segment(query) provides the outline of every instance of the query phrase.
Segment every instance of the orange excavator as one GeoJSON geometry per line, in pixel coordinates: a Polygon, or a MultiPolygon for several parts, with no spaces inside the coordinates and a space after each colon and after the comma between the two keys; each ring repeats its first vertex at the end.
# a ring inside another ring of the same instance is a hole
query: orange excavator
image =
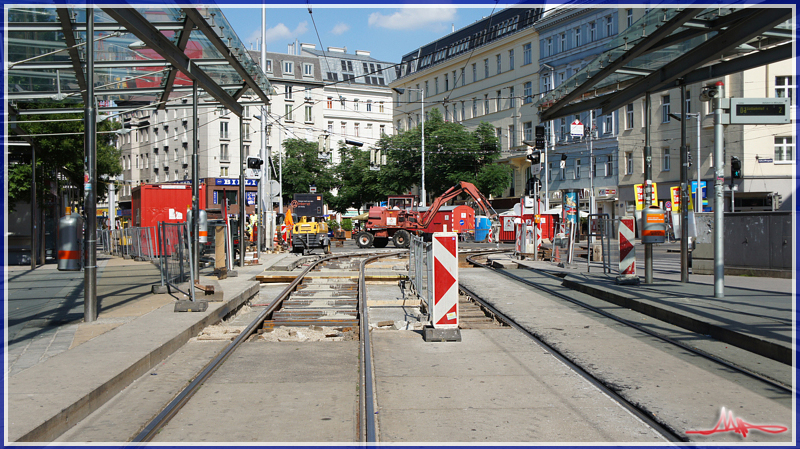
{"type": "Polygon", "coordinates": [[[389,197],[388,206],[378,206],[370,208],[365,228],[356,235],[356,243],[361,248],[367,248],[371,246],[378,248],[386,247],[390,239],[395,247],[404,248],[410,246],[410,234],[422,234],[426,228],[430,225],[439,209],[449,201],[463,193],[469,194],[486,216],[492,219],[496,218],[497,214],[489,202],[472,183],[461,181],[434,200],[430,207],[424,212],[419,212],[417,208],[416,199],[408,195],[393,196],[389,197]]]}

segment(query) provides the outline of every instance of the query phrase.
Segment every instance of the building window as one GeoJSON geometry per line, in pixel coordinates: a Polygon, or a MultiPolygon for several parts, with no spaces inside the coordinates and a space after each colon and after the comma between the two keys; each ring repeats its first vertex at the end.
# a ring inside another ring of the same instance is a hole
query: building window
{"type": "Polygon", "coordinates": [[[360,124],[358,123],[354,123],[354,133],[355,137],[360,137],[360,124]]]}
{"type": "Polygon", "coordinates": [[[532,122],[524,122],[523,125],[523,140],[528,141],[532,141],[533,139],[533,127],[532,122]]]}
{"type": "Polygon", "coordinates": [[[328,97],[327,100],[327,107],[328,109],[332,109],[333,99],[332,97],[328,97]]]}
{"type": "Polygon", "coordinates": [[[664,95],[661,102],[662,116],[662,123],[669,123],[670,121],[669,112],[670,114],[670,99],[669,95],[664,95]]]}
{"type": "Polygon", "coordinates": [[[550,74],[546,74],[541,78],[543,79],[542,84],[542,93],[548,92],[552,89],[551,84],[551,76],[550,74]]]}
{"type": "Polygon", "coordinates": [[[515,95],[515,90],[513,86],[512,86],[510,87],[509,88],[509,103],[511,108],[513,108],[516,106],[515,95]]]}
{"type": "Polygon", "coordinates": [[[514,50],[512,49],[508,51],[509,55],[509,70],[513,70],[514,68],[514,50]]]}
{"type": "Polygon", "coordinates": [[[625,155],[626,166],[626,170],[625,175],[629,175],[633,174],[633,153],[631,152],[626,152],[625,155]]]}
{"type": "Polygon", "coordinates": [[[627,18],[627,27],[631,27],[633,23],[633,11],[632,9],[628,9],[626,10],[627,18]]]}
{"type": "Polygon", "coordinates": [[[670,159],[670,149],[666,148],[664,149],[663,150],[663,156],[662,171],[670,171],[671,166],[670,159]]]}
{"type": "Polygon", "coordinates": [[[386,131],[385,125],[381,124],[379,127],[381,137],[386,135],[385,129],[386,131]]]}
{"type": "Polygon", "coordinates": [[[305,106],[305,121],[307,122],[311,122],[313,121],[312,114],[312,106],[305,106]]]}
{"type": "Polygon", "coordinates": [[[229,145],[227,144],[221,144],[220,147],[220,160],[224,162],[226,162],[230,161],[229,149],[229,145]]]}
{"type": "Polygon", "coordinates": [[[793,91],[795,87],[792,76],[776,76],[775,79],[775,98],[785,98],[787,97],[791,99],[793,98],[793,91]]]}
{"type": "Polygon", "coordinates": [[[566,122],[566,118],[561,117],[560,122],[560,140],[566,140],[567,133],[566,122]]]}
{"type": "Polygon", "coordinates": [[[581,160],[582,159],[579,158],[575,159],[575,161],[574,179],[578,181],[581,177],[581,160]]]}
{"type": "Polygon", "coordinates": [[[429,82],[426,80],[424,84],[424,91],[426,96],[429,96],[429,82]]]}
{"type": "MultiPolygon", "coordinates": [[[[220,177],[227,177],[229,173],[229,168],[227,167],[221,167],[220,170],[220,177]]],[[[168,177],[168,174],[167,175],[168,177]]]]}
{"type": "Polygon", "coordinates": [[[502,128],[499,128],[499,127],[495,129],[496,135],[497,140],[501,150],[502,152],[502,141],[503,143],[502,134],[502,128]]]}
{"type": "Polygon", "coordinates": [[[367,100],[366,105],[366,111],[368,112],[372,112],[372,100],[367,100]]]}
{"type": "Polygon", "coordinates": [[[383,113],[384,111],[384,104],[383,102],[379,102],[378,109],[379,109],[378,111],[379,113],[383,113]]]}
{"type": "Polygon", "coordinates": [[[632,129],[634,126],[634,105],[631,103],[626,106],[626,129],[632,129]]]}
{"type": "Polygon", "coordinates": [[[793,142],[792,137],[775,137],[775,141],[774,158],[775,161],[794,161],[794,146],[793,142]]]}
{"type": "Polygon", "coordinates": [[[289,104],[288,104],[286,105],[285,106],[285,113],[284,117],[285,121],[289,122],[293,121],[293,105],[289,104]]]}
{"type": "Polygon", "coordinates": [[[228,130],[229,123],[226,121],[221,121],[220,124],[220,138],[224,139],[228,139],[229,137],[229,128],[228,130]]]}
{"type": "MultiPolygon", "coordinates": [[[[448,91],[449,89],[449,81],[448,74],[445,74],[444,77],[444,91],[448,91]]],[[[409,94],[410,96],[410,92],[409,90],[409,94]]]]}
{"type": "Polygon", "coordinates": [[[465,108],[465,104],[463,100],[461,103],[461,121],[466,120],[465,108]]]}
{"type": "Polygon", "coordinates": [[[501,90],[497,90],[496,93],[496,111],[500,111],[501,109],[501,90]]]}
{"type": "Polygon", "coordinates": [[[581,28],[579,27],[574,30],[574,47],[578,48],[581,44],[581,28]]]}
{"type": "Polygon", "coordinates": [[[502,67],[501,54],[497,54],[496,56],[497,74],[503,73],[502,72],[502,67]]]}
{"type": "Polygon", "coordinates": [[[532,103],[533,99],[532,94],[532,82],[528,82],[524,83],[523,88],[524,104],[527,104],[532,103]]]}
{"type": "Polygon", "coordinates": [[[549,56],[553,54],[552,39],[553,38],[548,38],[547,41],[547,56],[549,56]]]}
{"type": "Polygon", "coordinates": [[[560,37],[560,52],[565,52],[567,49],[567,40],[566,33],[562,33],[560,37]]]}
{"type": "Polygon", "coordinates": [[[304,76],[313,76],[313,66],[312,64],[304,63],[303,68],[304,72],[304,76]]]}
{"type": "Polygon", "coordinates": [[[609,114],[605,116],[604,132],[605,134],[609,134],[613,133],[613,114],[609,114]]]}
{"type": "Polygon", "coordinates": [[[333,134],[333,121],[328,121],[327,124],[327,131],[329,135],[332,134],[333,134]]]}
{"type": "Polygon", "coordinates": [[[610,155],[606,157],[605,170],[605,176],[608,177],[613,176],[613,165],[612,156],[610,155]]]}
{"type": "Polygon", "coordinates": [[[270,73],[273,71],[272,68],[272,60],[268,59],[266,61],[266,72],[270,73]]]}
{"type": "Polygon", "coordinates": [[[292,100],[293,98],[293,94],[292,89],[293,91],[293,86],[287,85],[285,87],[285,99],[288,100],[292,100]]]}
{"type": "Polygon", "coordinates": [[[434,90],[435,94],[438,94],[439,92],[439,88],[438,77],[435,77],[434,80],[434,90]]]}
{"type": "Polygon", "coordinates": [[[284,61],[283,66],[284,75],[285,74],[293,74],[293,62],[289,61],[284,61]]]}
{"type": "Polygon", "coordinates": [[[353,102],[353,111],[358,111],[359,109],[359,101],[358,99],[354,99],[353,102]]]}
{"type": "Polygon", "coordinates": [[[590,22],[589,25],[589,40],[590,42],[594,42],[597,38],[596,29],[596,22],[590,22]]]}
{"type": "Polygon", "coordinates": [[[561,161],[560,166],[560,168],[559,179],[563,181],[566,180],[566,161],[561,161]]]}
{"type": "Polygon", "coordinates": [[[488,59],[484,59],[484,78],[488,78],[489,76],[489,59],[487,58],[488,59]]]}
{"type": "Polygon", "coordinates": [[[472,65],[472,73],[473,83],[477,81],[477,65],[478,64],[474,63],[472,65]]]}
{"type": "Polygon", "coordinates": [[[476,98],[473,98],[472,101],[472,116],[473,118],[478,116],[478,102],[476,98]]]}
{"type": "Polygon", "coordinates": [[[523,65],[527,65],[532,63],[532,46],[531,42],[523,45],[523,65]]]}
{"type": "Polygon", "coordinates": [[[463,87],[465,84],[465,69],[463,68],[461,68],[461,73],[460,73],[462,85],[463,87]]]}
{"type": "Polygon", "coordinates": [[[484,94],[484,115],[488,115],[490,112],[489,94],[484,94]]]}
{"type": "Polygon", "coordinates": [[[606,18],[606,30],[607,36],[611,36],[613,33],[613,24],[612,17],[610,16],[606,18]]]}
{"type": "MultiPolygon", "coordinates": [[[[346,122],[341,122],[340,126],[341,134],[343,137],[347,135],[346,130],[346,122]]],[[[402,124],[401,123],[398,119],[398,125],[402,124]]]]}
{"type": "Polygon", "coordinates": [[[517,146],[517,138],[514,125],[509,125],[508,127],[509,141],[509,149],[517,146]]]}

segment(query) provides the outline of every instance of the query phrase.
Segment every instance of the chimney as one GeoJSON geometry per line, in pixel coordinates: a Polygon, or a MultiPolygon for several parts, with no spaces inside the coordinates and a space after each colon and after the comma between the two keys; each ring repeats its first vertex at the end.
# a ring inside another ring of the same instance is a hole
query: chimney
{"type": "Polygon", "coordinates": [[[370,56],[370,51],[358,50],[356,50],[355,53],[356,55],[363,56],[370,56]]]}
{"type": "Polygon", "coordinates": [[[334,47],[327,47],[327,51],[330,52],[342,53],[346,53],[346,48],[334,47]]]}

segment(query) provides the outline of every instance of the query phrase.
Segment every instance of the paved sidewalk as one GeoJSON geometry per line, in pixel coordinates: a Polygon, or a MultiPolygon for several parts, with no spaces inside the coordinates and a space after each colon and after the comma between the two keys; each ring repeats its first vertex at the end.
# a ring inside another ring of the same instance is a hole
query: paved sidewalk
{"type": "Polygon", "coordinates": [[[166,294],[151,294],[151,285],[160,283],[159,270],[151,263],[98,255],[98,319],[91,323],[83,323],[83,272],[58,272],[53,264],[32,271],[8,269],[9,305],[9,336],[7,391],[8,441],[51,441],[74,423],[86,416],[143,373],[172,353],[206,326],[214,323],[259,293],[259,284],[253,277],[275,262],[291,255],[283,254],[262,254],[261,264],[237,269],[239,276],[218,281],[225,297],[219,302],[210,302],[206,312],[174,313],[176,297],[166,294]],[[57,279],[56,286],[45,282],[49,278],[57,279]]]}

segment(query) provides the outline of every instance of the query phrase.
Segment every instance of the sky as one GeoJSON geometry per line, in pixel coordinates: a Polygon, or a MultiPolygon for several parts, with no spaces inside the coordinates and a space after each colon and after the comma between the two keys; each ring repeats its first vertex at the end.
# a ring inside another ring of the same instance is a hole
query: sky
{"type": "MultiPolygon", "coordinates": [[[[314,43],[319,50],[329,47],[346,47],[348,53],[353,54],[357,50],[370,51],[372,57],[382,61],[398,63],[404,55],[451,32],[454,24],[456,30],[492,14],[492,5],[487,6],[453,7],[441,4],[414,8],[388,8],[320,5],[315,7],[312,2],[312,13],[305,7],[276,7],[270,4],[267,10],[267,51],[286,53],[288,45],[298,39],[300,43],[314,43]]],[[[241,8],[231,7],[221,7],[223,12],[239,37],[248,48],[257,49],[256,41],[261,34],[261,9],[250,7],[241,8]]],[[[506,5],[498,5],[495,12],[500,10],[506,5]]]]}

